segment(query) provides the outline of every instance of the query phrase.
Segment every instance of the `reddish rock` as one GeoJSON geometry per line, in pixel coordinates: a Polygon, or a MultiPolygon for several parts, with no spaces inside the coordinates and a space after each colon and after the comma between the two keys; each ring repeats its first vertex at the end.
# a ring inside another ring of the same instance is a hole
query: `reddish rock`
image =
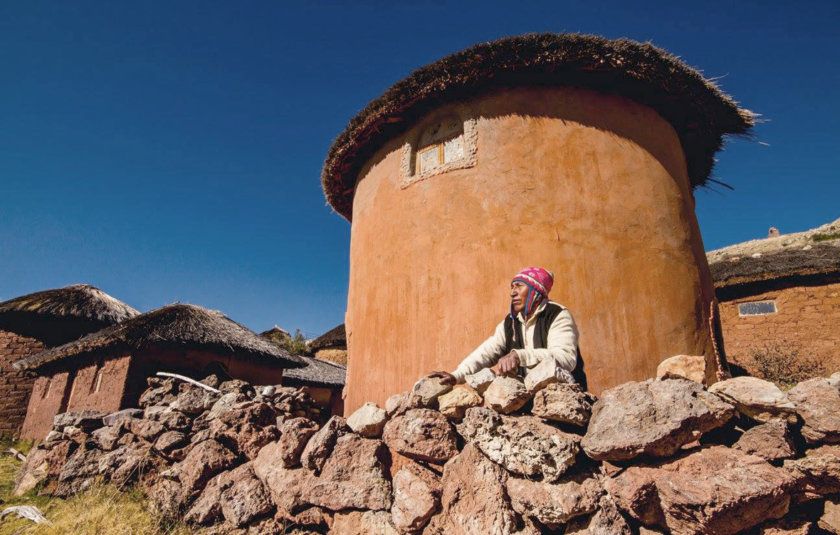
{"type": "Polygon", "coordinates": [[[155,472],[152,468],[158,466],[161,460],[152,450],[148,444],[138,442],[120,447],[100,457],[98,464],[98,472],[103,475],[114,485],[121,486],[133,481],[143,478],[151,472],[155,472]]]}
{"type": "Polygon", "coordinates": [[[735,414],[733,406],[723,401],[716,395],[706,392],[698,382],[681,379],[669,379],[626,383],[605,391],[593,408],[593,414],[581,445],[588,456],[596,460],[618,461],[631,459],[642,454],[661,457],[673,456],[683,445],[695,440],[704,433],[723,425],[735,414]]]}
{"type": "Polygon", "coordinates": [[[187,435],[178,431],[166,431],[160,435],[154,443],[154,447],[159,451],[163,453],[169,453],[187,443],[187,435]]]}
{"type": "Polygon", "coordinates": [[[582,391],[578,384],[559,383],[549,385],[535,394],[532,414],[541,418],[557,422],[575,425],[581,427],[586,427],[591,415],[592,409],[590,396],[582,391]]]}
{"type": "Polygon", "coordinates": [[[385,401],[385,410],[389,418],[390,417],[394,417],[403,413],[412,408],[417,408],[412,406],[411,392],[407,391],[392,395],[385,401]]]}
{"type": "Polygon", "coordinates": [[[91,440],[101,449],[105,451],[113,450],[116,446],[121,434],[120,431],[120,426],[106,426],[96,430],[91,433],[91,440]]]}
{"type": "Polygon", "coordinates": [[[806,451],[806,456],[798,459],[784,461],[784,468],[796,479],[795,496],[797,501],[804,501],[821,498],[827,495],[840,493],[840,446],[828,445],[806,451]]]}
{"type": "Polygon", "coordinates": [[[283,467],[282,459],[282,452],[277,442],[272,442],[261,449],[253,462],[252,466],[256,476],[260,479],[268,490],[278,510],[278,514],[287,519],[291,519],[309,504],[308,499],[308,493],[316,481],[316,477],[305,468],[287,469],[283,467]]]}
{"type": "Polygon", "coordinates": [[[515,532],[517,527],[517,518],[506,496],[505,486],[508,476],[504,469],[489,460],[473,444],[467,444],[460,454],[449,461],[444,467],[442,481],[441,512],[433,517],[423,533],[429,535],[502,535],[515,532]]]}
{"type": "Polygon", "coordinates": [[[769,461],[787,459],[796,456],[796,448],[788,424],[782,420],[774,420],[754,427],[745,432],[732,447],[745,453],[759,456],[769,461]]]}
{"type": "MultiPolygon", "coordinates": [[[[618,509],[614,502],[608,495],[604,495],[600,499],[597,511],[593,515],[578,517],[569,522],[563,535],[633,535],[633,531],[618,509]]],[[[661,533],[648,530],[643,527],[639,530],[638,535],[650,535],[661,533]]]]}
{"type": "Polygon", "coordinates": [[[825,500],[823,513],[818,522],[818,526],[829,533],[836,534],[840,533],[840,503],[835,497],[834,499],[825,500]]]}
{"type": "Polygon", "coordinates": [[[500,416],[488,408],[472,408],[467,410],[464,420],[458,427],[459,433],[468,441],[474,444],[491,460],[502,465],[512,473],[528,477],[541,476],[550,481],[555,481],[574,463],[578,450],[579,436],[565,432],[544,423],[537,418],[529,416],[513,417],[500,416]]]}
{"type": "Polygon", "coordinates": [[[186,513],[184,519],[187,523],[207,525],[212,523],[221,517],[222,512],[220,500],[222,490],[219,483],[219,476],[215,476],[209,481],[197,499],[195,500],[186,513]]]}
{"type": "Polygon", "coordinates": [[[429,409],[412,409],[388,422],[385,426],[383,437],[384,442],[393,450],[410,458],[436,463],[444,463],[458,453],[456,436],[453,428],[446,418],[439,412],[429,409]]]}
{"type": "Polygon", "coordinates": [[[705,384],[705,356],[701,355],[678,355],[664,360],[657,366],[656,379],[682,378],[705,384]]]}
{"type": "Polygon", "coordinates": [[[136,436],[148,442],[154,442],[157,437],[165,431],[164,426],[158,422],[150,420],[134,418],[127,418],[123,420],[123,424],[127,430],[136,436]]]}
{"type": "Polygon", "coordinates": [[[148,507],[150,512],[155,516],[162,519],[173,521],[180,520],[187,504],[187,494],[184,488],[179,482],[168,479],[160,478],[151,486],[147,493],[148,497],[148,507]]]}
{"type": "Polygon", "coordinates": [[[720,396],[727,401],[734,404],[739,413],[759,422],[765,422],[775,419],[784,419],[793,424],[797,421],[796,417],[795,406],[785,394],[772,382],[749,376],[741,376],[718,382],[710,386],[708,390],[720,396]]]}
{"type": "Polygon", "coordinates": [[[408,533],[422,529],[440,506],[441,483],[434,473],[415,464],[409,464],[400,469],[393,478],[394,503],[391,509],[392,524],[401,533],[408,533]]]}
{"type": "Polygon", "coordinates": [[[674,535],[695,534],[730,535],[755,526],[768,519],[781,518],[788,510],[791,490],[796,482],[786,471],[772,466],[762,459],[720,446],[714,446],[653,467],[633,466],[605,483],[606,489],[621,509],[647,526],[665,527],[674,535]]]}
{"type": "Polygon", "coordinates": [[[209,410],[219,398],[220,394],[214,393],[201,388],[182,383],[180,391],[175,400],[170,403],[170,407],[175,410],[191,416],[196,416],[207,410],[209,410]]]}
{"type": "Polygon", "coordinates": [[[337,513],[334,517],[334,523],[328,533],[335,535],[398,535],[399,532],[395,529],[391,522],[390,516],[387,512],[377,511],[351,511],[347,512],[337,513]]]}
{"type": "Polygon", "coordinates": [[[207,440],[194,446],[183,461],[176,465],[177,476],[188,495],[201,490],[209,479],[216,474],[233,466],[237,460],[237,455],[214,440],[207,440]]]}
{"type": "Polygon", "coordinates": [[[300,465],[301,453],[312,435],[318,431],[318,427],[317,423],[307,418],[294,418],[285,421],[279,430],[280,434],[278,441],[281,457],[284,467],[289,468],[300,465]]]}
{"type": "Polygon", "coordinates": [[[437,399],[442,395],[452,390],[453,386],[449,384],[444,384],[441,379],[433,377],[423,377],[415,383],[411,391],[412,406],[426,408],[436,406],[437,399]]]}
{"type": "Polygon", "coordinates": [[[387,478],[385,466],[382,459],[385,455],[384,446],[380,440],[362,438],[351,434],[338,439],[332,453],[325,464],[321,473],[315,480],[307,495],[309,503],[335,511],[349,508],[379,510],[390,509],[392,502],[392,491],[390,482],[387,478]]]}
{"type": "Polygon", "coordinates": [[[604,492],[598,477],[590,473],[586,473],[569,480],[554,484],[542,481],[536,481],[510,477],[507,482],[507,490],[513,509],[521,515],[534,518],[551,529],[558,529],[572,518],[592,513],[597,509],[600,499],[604,492]]]}
{"type": "Polygon", "coordinates": [[[326,424],[311,437],[304,448],[301,457],[301,462],[304,467],[315,472],[320,472],[339,437],[343,436],[351,431],[343,417],[337,416],[333,416],[328,420],[326,424]]]}
{"type": "MultiPolygon", "coordinates": [[[[262,447],[280,438],[280,433],[276,426],[272,425],[263,426],[248,422],[242,423],[232,426],[220,419],[211,421],[207,436],[214,439],[250,459],[254,458],[262,447]]],[[[195,434],[192,440],[196,440],[195,434]]]]}
{"type": "Polygon", "coordinates": [[[484,399],[487,406],[500,413],[507,414],[514,412],[524,406],[531,398],[531,393],[529,393],[523,382],[517,378],[501,376],[495,378],[487,388],[484,393],[484,399]]]}
{"type": "Polygon", "coordinates": [[[274,505],[269,494],[265,489],[261,481],[255,476],[251,463],[246,463],[229,472],[225,472],[219,476],[219,486],[223,489],[220,496],[221,512],[225,519],[234,526],[239,527],[246,525],[258,518],[270,514],[274,509],[274,505]]]}
{"type": "Polygon", "coordinates": [[[33,489],[39,484],[47,478],[49,469],[49,461],[50,451],[43,448],[34,448],[30,452],[17,474],[15,479],[14,496],[20,496],[33,489]]]}
{"type": "Polygon", "coordinates": [[[787,393],[788,398],[796,405],[796,411],[803,421],[801,432],[802,436],[810,444],[821,442],[835,443],[840,441],[840,393],[831,380],[822,378],[815,378],[801,382],[787,393]]]}

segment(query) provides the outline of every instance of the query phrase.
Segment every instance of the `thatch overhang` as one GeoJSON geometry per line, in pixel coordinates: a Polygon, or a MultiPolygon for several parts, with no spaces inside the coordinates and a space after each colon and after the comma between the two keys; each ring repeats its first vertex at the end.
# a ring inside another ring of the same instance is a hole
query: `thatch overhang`
{"type": "Polygon", "coordinates": [[[346,349],[347,345],[346,338],[345,324],[340,325],[335,327],[309,343],[309,347],[311,351],[317,351],[327,349],[346,349]]]}
{"type": "Polygon", "coordinates": [[[193,305],[173,304],[135,317],[120,324],[109,327],[73,342],[51,349],[15,363],[16,368],[24,370],[34,370],[78,357],[94,355],[113,355],[151,350],[200,350],[272,364],[287,368],[301,367],[306,365],[303,359],[260,337],[252,331],[228,318],[220,312],[193,305]]]}
{"type": "Polygon", "coordinates": [[[345,218],[352,221],[352,202],[359,171],[368,159],[389,140],[409,129],[428,111],[448,102],[467,99],[492,89],[515,86],[574,86],[624,96],[654,109],[673,126],[682,144],[692,186],[702,186],[710,177],[716,152],[722,148],[724,134],[747,134],[754,123],[753,113],[741,108],[712,82],[668,52],[649,43],[640,43],[626,39],[611,40],[592,35],[547,33],[517,36],[480,44],[448,56],[415,71],[394,85],[355,116],[330,147],[322,172],[322,186],[329,204],[345,218]]]}
{"type": "Polygon", "coordinates": [[[284,385],[296,386],[308,386],[336,388],[345,386],[346,368],[336,364],[314,358],[303,356],[298,356],[307,364],[303,367],[284,371],[283,382],[284,385]]]}
{"type": "Polygon", "coordinates": [[[84,335],[138,316],[140,312],[95,287],[85,284],[77,284],[64,287],[37,292],[14,298],[0,303],[0,329],[39,339],[49,346],[59,345],[79,338],[84,335]]]}

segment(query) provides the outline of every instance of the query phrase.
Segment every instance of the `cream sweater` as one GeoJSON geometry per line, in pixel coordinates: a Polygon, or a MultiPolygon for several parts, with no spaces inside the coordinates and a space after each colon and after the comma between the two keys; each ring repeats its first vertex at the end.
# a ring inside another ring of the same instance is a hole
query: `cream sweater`
{"type": "MultiPolygon", "coordinates": [[[[571,313],[564,307],[551,324],[547,335],[546,348],[534,348],[534,331],[538,315],[543,312],[548,303],[543,302],[527,321],[519,312],[518,319],[523,322],[524,338],[524,349],[515,349],[522,367],[528,372],[544,359],[553,358],[560,369],[566,372],[561,379],[567,382],[574,382],[570,372],[575,368],[577,361],[577,347],[578,331],[571,313]]],[[[505,354],[504,320],[497,325],[494,333],[465,358],[452,373],[459,382],[463,382],[466,376],[495,365],[505,354]]]]}

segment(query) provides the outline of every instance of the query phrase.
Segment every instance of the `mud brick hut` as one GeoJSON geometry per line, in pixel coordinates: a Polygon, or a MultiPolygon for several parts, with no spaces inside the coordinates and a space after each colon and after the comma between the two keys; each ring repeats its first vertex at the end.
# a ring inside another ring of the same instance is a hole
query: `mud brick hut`
{"type": "Polygon", "coordinates": [[[306,365],[302,367],[286,370],[283,379],[283,385],[298,387],[307,392],[317,404],[324,408],[328,408],[331,414],[339,415],[343,414],[343,389],[345,385],[346,368],[338,364],[306,356],[298,356],[306,365]]]}
{"type": "Polygon", "coordinates": [[[92,409],[110,412],[138,405],[139,396],[146,387],[146,378],[160,371],[178,373],[194,377],[204,377],[212,372],[257,384],[281,384],[284,369],[303,366],[303,361],[218,312],[193,305],[174,304],[140,315],[77,340],[48,350],[16,363],[16,369],[38,373],[29,403],[22,432],[24,438],[42,439],[50,429],[55,415],[67,411],[92,409]]]}
{"type": "Polygon", "coordinates": [[[313,340],[309,344],[309,348],[315,357],[319,359],[329,361],[344,366],[347,364],[347,345],[345,329],[345,325],[341,324],[313,340]]]}
{"type": "Polygon", "coordinates": [[[61,288],[46,290],[22,296],[0,303],[0,436],[19,436],[24,420],[27,406],[35,379],[33,374],[15,370],[12,363],[39,353],[48,348],[63,344],[138,315],[138,311],[94,287],[82,283],[61,288]]]}
{"type": "Polygon", "coordinates": [[[806,232],[782,235],[771,232],[769,238],[742,243],[707,253],[720,305],[721,320],[727,355],[731,362],[754,374],[759,372],[755,358],[800,360],[799,364],[820,366],[829,374],[840,369],[840,219],[806,232]]]}
{"type": "Polygon", "coordinates": [[[707,184],[724,135],[748,133],[754,119],[702,75],[662,49],[647,44],[582,35],[540,34],[508,38],[475,46],[418,69],[366,106],[336,139],[325,161],[321,181],[329,204],[352,223],[347,321],[348,363],[346,410],[352,411],[368,399],[382,403],[389,394],[407,389],[420,376],[434,369],[451,369],[488,335],[509,306],[507,292],[510,277],[525,265],[543,265],[557,274],[552,299],[571,308],[581,331],[580,345],[590,389],[597,393],[606,387],[651,376],[662,358],[683,353],[707,355],[711,375],[718,368],[709,327],[714,294],[694,209],[693,189],[707,184]]]}

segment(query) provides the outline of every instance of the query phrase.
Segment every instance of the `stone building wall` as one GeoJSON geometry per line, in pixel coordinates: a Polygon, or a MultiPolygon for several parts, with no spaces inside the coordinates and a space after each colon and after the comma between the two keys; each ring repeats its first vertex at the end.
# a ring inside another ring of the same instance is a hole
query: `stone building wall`
{"type": "Polygon", "coordinates": [[[728,361],[753,372],[753,356],[756,352],[781,350],[789,354],[796,353],[798,357],[823,363],[828,374],[840,369],[840,281],[827,284],[767,289],[758,288],[756,292],[720,302],[721,321],[728,361]],[[739,315],[739,304],[774,300],[776,313],[756,315],[739,315]]]}
{"type": "MultiPolygon", "coordinates": [[[[81,411],[87,409],[99,410],[107,412],[112,412],[120,409],[126,386],[131,356],[123,356],[89,364],[76,370],[66,409],[68,411],[81,411]]],[[[136,404],[136,399],[131,401],[136,404]]]]}
{"type": "Polygon", "coordinates": [[[69,384],[72,379],[70,372],[60,372],[52,375],[40,376],[35,380],[31,396],[26,411],[26,417],[21,430],[21,438],[39,440],[43,439],[53,426],[53,417],[57,414],[65,411],[69,384]]]}
{"type": "Polygon", "coordinates": [[[44,344],[37,339],[21,336],[12,332],[0,330],[0,436],[8,436],[15,437],[19,436],[26,413],[26,409],[34,382],[34,378],[11,368],[14,362],[28,357],[45,349],[44,344]]]}

